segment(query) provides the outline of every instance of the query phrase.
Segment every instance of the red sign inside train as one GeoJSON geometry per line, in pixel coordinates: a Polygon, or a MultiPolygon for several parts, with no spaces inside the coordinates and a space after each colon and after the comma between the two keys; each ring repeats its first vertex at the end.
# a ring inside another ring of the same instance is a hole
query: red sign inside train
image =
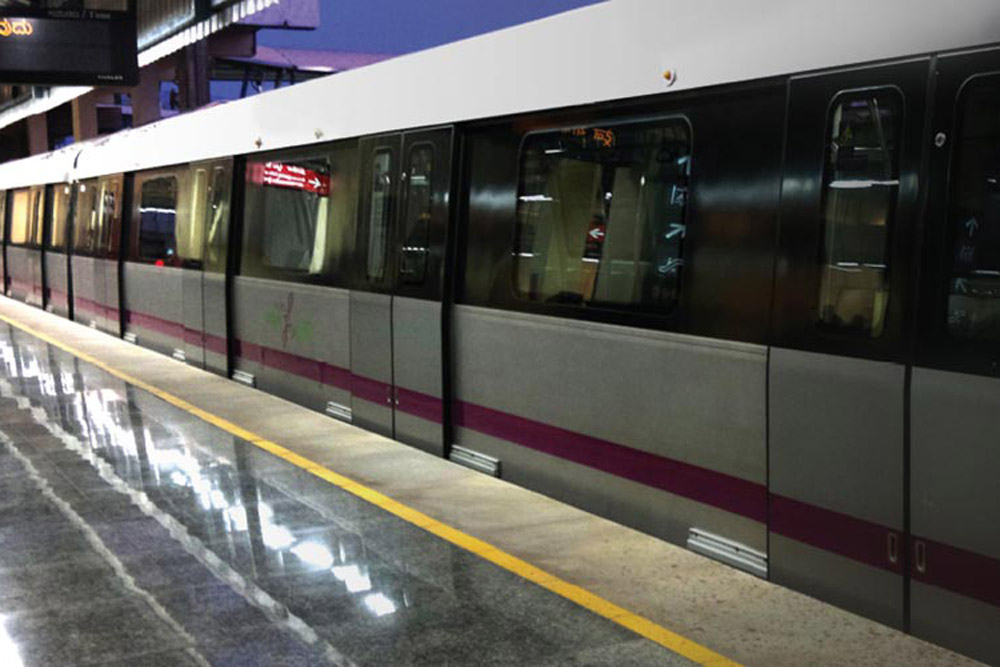
{"type": "Polygon", "coordinates": [[[310,169],[291,164],[276,162],[267,162],[253,165],[252,174],[253,182],[265,185],[301,190],[318,194],[320,196],[330,196],[330,177],[310,169]]]}

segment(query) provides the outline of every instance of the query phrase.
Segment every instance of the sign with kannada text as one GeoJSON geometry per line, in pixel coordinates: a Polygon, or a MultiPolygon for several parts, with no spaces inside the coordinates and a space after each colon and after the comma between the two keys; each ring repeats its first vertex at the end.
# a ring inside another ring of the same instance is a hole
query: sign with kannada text
{"type": "Polygon", "coordinates": [[[3,6],[0,10],[0,81],[8,83],[84,85],[135,85],[138,81],[135,13],[130,11],[63,10],[28,11],[3,6]]]}

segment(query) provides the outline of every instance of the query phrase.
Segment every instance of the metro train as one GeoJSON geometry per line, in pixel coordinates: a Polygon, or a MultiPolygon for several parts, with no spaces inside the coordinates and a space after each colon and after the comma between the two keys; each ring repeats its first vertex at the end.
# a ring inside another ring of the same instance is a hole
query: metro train
{"type": "Polygon", "coordinates": [[[4,205],[3,272],[6,295],[575,505],[986,661],[1000,663],[1000,221],[1000,8],[987,0],[839,3],[833,12],[810,3],[663,3],[652,0],[615,0],[532,23],[231,103],[0,166],[4,205]]]}

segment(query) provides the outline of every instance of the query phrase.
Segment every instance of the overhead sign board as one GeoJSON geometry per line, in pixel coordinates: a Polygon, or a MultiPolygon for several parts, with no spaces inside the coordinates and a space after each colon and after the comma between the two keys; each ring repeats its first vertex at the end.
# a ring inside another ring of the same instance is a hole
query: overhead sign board
{"type": "Polygon", "coordinates": [[[88,85],[136,85],[138,80],[135,13],[130,11],[68,10],[64,9],[34,10],[5,6],[0,2],[0,83],[88,85]]]}

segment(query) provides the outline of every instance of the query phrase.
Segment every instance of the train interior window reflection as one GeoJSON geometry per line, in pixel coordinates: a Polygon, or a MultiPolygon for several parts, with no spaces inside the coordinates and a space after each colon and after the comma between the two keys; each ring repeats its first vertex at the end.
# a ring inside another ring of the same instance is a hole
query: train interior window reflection
{"type": "Polygon", "coordinates": [[[532,301],[631,310],[664,315],[673,309],[679,299],[691,161],[691,138],[688,123],[680,118],[553,131],[527,137],[522,155],[514,255],[514,289],[521,298],[532,301]]]}
{"type": "Polygon", "coordinates": [[[75,217],[73,228],[74,238],[74,252],[86,255],[93,255],[98,249],[98,209],[97,205],[98,185],[97,179],[81,182],[77,187],[77,197],[75,217]]]}
{"type": "Polygon", "coordinates": [[[65,249],[67,241],[69,224],[69,218],[72,208],[72,197],[74,190],[73,186],[66,184],[53,185],[52,212],[52,226],[47,248],[52,250],[61,251],[65,249]]]}
{"type": "Polygon", "coordinates": [[[226,265],[228,241],[229,207],[231,172],[229,166],[217,166],[212,169],[212,175],[207,194],[207,205],[204,212],[207,218],[205,223],[206,269],[215,272],[225,272],[226,265]]]}
{"type": "Polygon", "coordinates": [[[382,280],[385,274],[387,260],[391,188],[392,183],[391,164],[391,152],[387,150],[375,151],[372,167],[370,195],[369,199],[368,248],[366,267],[366,274],[369,281],[376,282],[382,280]]]}
{"type": "Polygon", "coordinates": [[[116,178],[111,179],[102,180],[100,184],[100,198],[98,202],[99,208],[98,219],[99,223],[98,236],[98,252],[110,255],[117,251],[117,238],[120,198],[120,180],[116,178]]]}
{"type": "Polygon", "coordinates": [[[27,243],[31,235],[31,205],[32,201],[31,192],[27,189],[21,189],[12,191],[10,233],[9,242],[14,245],[23,245],[27,243]]]}
{"type": "Polygon", "coordinates": [[[432,195],[432,182],[434,151],[432,145],[417,145],[410,149],[406,186],[406,210],[404,234],[400,254],[399,276],[402,282],[412,284],[420,284],[424,281],[429,250],[429,236],[433,202],[432,195]]]}
{"type": "Polygon", "coordinates": [[[834,102],[828,128],[823,187],[822,221],[823,227],[819,297],[819,327],[829,331],[875,338],[882,334],[889,297],[889,240],[898,188],[898,153],[902,103],[899,93],[891,88],[841,94],[834,102]]]}
{"type": "Polygon", "coordinates": [[[177,216],[177,198],[178,188],[176,176],[167,176],[147,180],[142,183],[139,213],[139,255],[140,259],[173,265],[177,263],[177,240],[176,236],[177,216]]]}
{"type": "MultiPolygon", "coordinates": [[[[328,252],[328,237],[330,230],[331,162],[328,157],[313,156],[270,160],[249,163],[247,170],[246,209],[242,271],[248,275],[296,280],[305,279],[310,281],[323,276],[328,252]]],[[[219,224],[228,213],[223,207],[215,207],[219,224]]],[[[217,230],[209,233],[215,238],[220,238],[217,230]]],[[[215,189],[222,196],[223,188],[215,189]]]]}
{"type": "Polygon", "coordinates": [[[973,341],[1000,341],[1000,76],[975,80],[966,86],[959,107],[960,129],[955,147],[948,215],[948,220],[952,241],[951,247],[952,259],[948,286],[947,327],[952,338],[973,341]]]}
{"type": "Polygon", "coordinates": [[[41,247],[44,239],[45,199],[45,191],[44,187],[36,187],[31,189],[31,218],[29,238],[29,243],[35,247],[41,247]]]}

